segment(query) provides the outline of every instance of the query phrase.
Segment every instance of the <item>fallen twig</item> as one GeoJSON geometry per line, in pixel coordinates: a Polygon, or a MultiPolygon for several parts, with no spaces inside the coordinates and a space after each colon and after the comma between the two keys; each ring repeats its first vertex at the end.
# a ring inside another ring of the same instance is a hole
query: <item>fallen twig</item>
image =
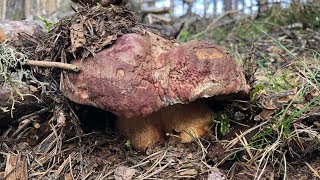
{"type": "Polygon", "coordinates": [[[66,70],[70,70],[75,72],[79,72],[80,71],[80,67],[71,64],[58,62],[42,61],[31,60],[27,60],[25,64],[30,66],[34,66],[48,68],[57,68],[66,70]]]}

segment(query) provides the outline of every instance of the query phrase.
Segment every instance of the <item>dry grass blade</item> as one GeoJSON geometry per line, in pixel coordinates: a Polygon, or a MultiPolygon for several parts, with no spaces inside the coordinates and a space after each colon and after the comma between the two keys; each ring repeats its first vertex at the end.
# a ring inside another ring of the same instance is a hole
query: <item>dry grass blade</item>
{"type": "Polygon", "coordinates": [[[310,163],[305,162],[305,163],[312,172],[313,172],[314,176],[315,176],[320,179],[320,176],[318,171],[309,164],[310,163]]]}
{"type": "Polygon", "coordinates": [[[277,139],[274,143],[269,146],[268,146],[264,149],[260,159],[257,161],[259,162],[255,176],[255,179],[260,179],[262,175],[263,174],[266,167],[269,162],[269,158],[271,157],[274,152],[281,144],[281,138],[283,131],[282,133],[283,128],[281,128],[281,132],[278,135],[277,139]],[[260,174],[258,175],[259,170],[262,165],[263,165],[263,169],[262,167],[260,174]]]}
{"type": "Polygon", "coordinates": [[[165,150],[162,155],[157,158],[157,159],[152,165],[144,174],[140,175],[139,179],[142,178],[144,178],[148,176],[148,172],[149,173],[155,169],[159,164],[160,166],[160,164],[164,158],[167,154],[167,150],[165,150]]]}
{"type": "Polygon", "coordinates": [[[72,153],[68,158],[64,160],[64,161],[59,167],[54,174],[55,177],[59,177],[61,174],[63,170],[69,162],[71,157],[72,158],[73,158],[75,154],[76,153],[72,153]]]}
{"type": "Polygon", "coordinates": [[[139,178],[139,179],[143,180],[144,179],[148,179],[154,175],[155,175],[159,173],[169,166],[173,161],[174,160],[169,160],[169,162],[160,168],[153,172],[143,177],[139,178]]]}
{"type": "Polygon", "coordinates": [[[253,154],[249,146],[248,145],[247,141],[245,137],[246,136],[242,136],[242,138],[240,138],[240,137],[237,133],[236,135],[239,140],[241,144],[245,149],[245,151],[246,151],[250,158],[251,159],[253,159],[253,154]]]}
{"type": "Polygon", "coordinates": [[[230,149],[234,146],[239,142],[239,138],[243,138],[244,137],[248,134],[255,130],[256,129],[257,129],[269,123],[272,120],[267,120],[269,121],[266,121],[249,129],[247,130],[243,133],[240,133],[242,134],[238,136],[240,137],[237,137],[232,140],[227,144],[225,146],[226,149],[230,149]]]}

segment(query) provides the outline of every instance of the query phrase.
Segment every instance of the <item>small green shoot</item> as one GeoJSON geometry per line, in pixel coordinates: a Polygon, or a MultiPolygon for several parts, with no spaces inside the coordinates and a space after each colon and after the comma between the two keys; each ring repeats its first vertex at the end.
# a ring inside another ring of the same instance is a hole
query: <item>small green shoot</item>
{"type": "Polygon", "coordinates": [[[297,57],[292,53],[293,52],[288,49],[276,39],[270,35],[264,30],[259,26],[254,23],[248,19],[247,19],[252,25],[260,31],[271,39],[272,39],[273,42],[282,49],[293,57],[297,57]]]}
{"type": "Polygon", "coordinates": [[[128,139],[125,143],[126,148],[131,149],[132,148],[132,144],[130,140],[128,139]]]}
{"type": "Polygon", "coordinates": [[[38,16],[38,17],[44,24],[47,31],[49,32],[51,29],[56,23],[48,21],[48,20],[41,16],[38,16]]]}
{"type": "Polygon", "coordinates": [[[180,36],[178,40],[180,42],[187,42],[187,40],[189,36],[189,34],[190,34],[186,28],[183,30],[182,29],[180,36]]]}

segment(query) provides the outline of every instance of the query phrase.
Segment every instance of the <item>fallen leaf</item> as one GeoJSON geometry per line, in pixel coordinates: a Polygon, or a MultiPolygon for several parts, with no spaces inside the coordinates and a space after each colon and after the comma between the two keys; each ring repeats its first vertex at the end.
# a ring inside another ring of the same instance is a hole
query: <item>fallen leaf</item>
{"type": "Polygon", "coordinates": [[[262,107],[269,110],[273,110],[277,109],[277,108],[274,103],[273,99],[269,98],[263,98],[261,101],[261,103],[262,107]]]}
{"type": "Polygon", "coordinates": [[[214,167],[209,170],[211,171],[210,174],[208,176],[208,180],[225,180],[226,178],[226,176],[222,173],[221,173],[219,169],[215,167],[214,167]]]}
{"type": "Polygon", "coordinates": [[[136,170],[134,169],[123,166],[119,166],[121,167],[117,167],[114,172],[114,178],[117,180],[128,180],[132,179],[135,174],[136,170]]]}
{"type": "Polygon", "coordinates": [[[71,46],[71,51],[74,52],[80,47],[82,47],[86,42],[85,36],[84,33],[84,29],[83,27],[84,23],[82,22],[78,22],[80,23],[75,23],[71,25],[70,30],[71,46]]]}
{"type": "Polygon", "coordinates": [[[255,116],[254,119],[256,121],[265,121],[271,118],[273,113],[275,112],[275,110],[263,109],[261,113],[260,114],[255,116]]]}
{"type": "Polygon", "coordinates": [[[66,118],[64,113],[63,110],[59,110],[57,119],[57,123],[58,127],[65,127],[66,125],[66,118]]]}

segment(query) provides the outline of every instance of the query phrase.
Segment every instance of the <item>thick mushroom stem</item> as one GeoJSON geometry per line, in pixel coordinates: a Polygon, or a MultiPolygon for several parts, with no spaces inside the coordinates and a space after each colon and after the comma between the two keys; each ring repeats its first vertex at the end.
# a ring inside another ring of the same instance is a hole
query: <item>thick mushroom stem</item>
{"type": "Polygon", "coordinates": [[[117,121],[117,128],[121,134],[127,137],[132,143],[133,147],[141,151],[145,151],[147,148],[151,147],[158,142],[162,142],[164,139],[166,133],[177,133],[182,142],[192,142],[195,138],[199,138],[207,134],[213,122],[213,112],[204,100],[199,100],[186,104],[177,104],[163,108],[160,110],[144,117],[140,117],[142,116],[131,118],[119,117],[117,121]]]}

